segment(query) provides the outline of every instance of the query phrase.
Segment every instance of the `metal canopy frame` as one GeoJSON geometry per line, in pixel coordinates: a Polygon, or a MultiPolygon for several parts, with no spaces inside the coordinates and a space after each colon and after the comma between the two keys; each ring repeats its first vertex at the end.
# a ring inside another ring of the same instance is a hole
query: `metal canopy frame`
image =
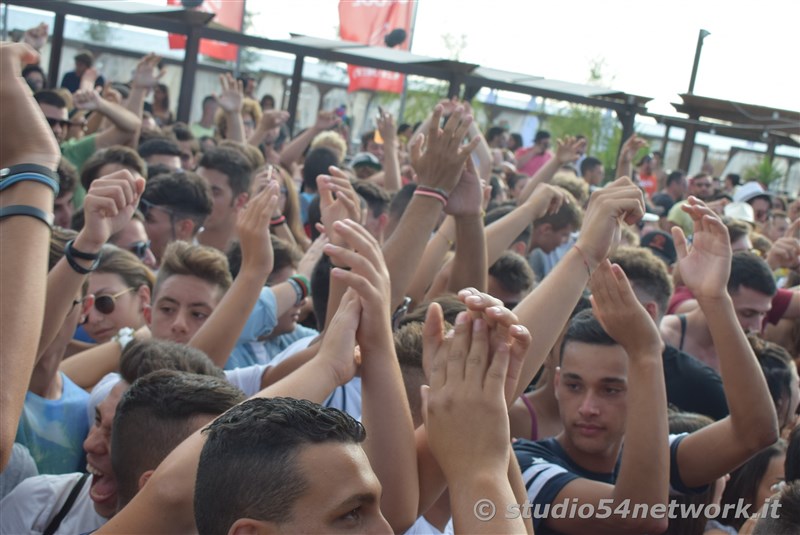
{"type": "Polygon", "coordinates": [[[58,79],[65,19],[67,15],[153,29],[187,36],[177,115],[178,120],[188,121],[192,102],[192,85],[198,64],[199,39],[210,39],[232,43],[238,45],[292,54],[296,57],[289,102],[290,127],[293,126],[302,78],[303,64],[307,56],[327,61],[352,64],[442,80],[449,82],[449,95],[474,96],[481,87],[485,87],[614,110],[623,124],[623,136],[633,134],[633,121],[636,114],[647,112],[643,105],[651,99],[603,88],[550,80],[535,76],[486,68],[473,64],[421,56],[404,51],[363,45],[357,43],[298,36],[285,40],[275,40],[236,32],[210,22],[210,14],[176,8],[159,8],[145,4],[96,0],[2,0],[7,4],[49,11],[55,14],[49,71],[51,82],[58,79]]]}

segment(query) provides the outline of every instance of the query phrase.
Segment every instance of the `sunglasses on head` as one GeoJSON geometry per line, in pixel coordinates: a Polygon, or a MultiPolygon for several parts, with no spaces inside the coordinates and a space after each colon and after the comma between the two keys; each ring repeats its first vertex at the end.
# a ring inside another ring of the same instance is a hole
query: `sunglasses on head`
{"type": "Polygon", "coordinates": [[[48,123],[51,127],[56,127],[54,126],[59,125],[63,128],[69,128],[72,124],[69,120],[65,120],[50,118],[46,118],[46,119],[48,123]]]}
{"type": "Polygon", "coordinates": [[[131,244],[128,248],[129,251],[136,255],[139,259],[143,260],[146,256],[148,250],[151,246],[151,241],[138,241],[131,244]]]}
{"type": "Polygon", "coordinates": [[[99,312],[106,315],[113,313],[115,309],[116,299],[125,294],[134,290],[135,289],[131,287],[112,295],[96,295],[94,301],[94,308],[99,312]]]}

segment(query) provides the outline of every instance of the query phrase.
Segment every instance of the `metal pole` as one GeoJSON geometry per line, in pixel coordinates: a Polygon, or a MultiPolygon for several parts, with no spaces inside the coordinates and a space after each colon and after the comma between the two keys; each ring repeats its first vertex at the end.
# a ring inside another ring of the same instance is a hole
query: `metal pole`
{"type": "Polygon", "coordinates": [[[49,82],[49,88],[55,88],[59,87],[59,70],[64,44],[64,31],[66,14],[56,13],[54,19],[54,24],[52,34],[48,72],[49,82]]]}
{"type": "Polygon", "coordinates": [[[8,41],[8,12],[9,8],[8,4],[4,3],[2,7],[3,7],[2,23],[2,30],[0,39],[3,41],[8,41]]]}
{"type": "Polygon", "coordinates": [[[188,124],[190,120],[194,86],[198,64],[199,46],[200,38],[196,27],[192,27],[187,36],[180,89],[178,106],[177,119],[188,124]]]}
{"type": "Polygon", "coordinates": [[[290,115],[287,126],[289,130],[290,135],[294,135],[294,129],[296,124],[297,114],[297,110],[302,82],[302,74],[305,56],[301,55],[297,55],[295,60],[294,69],[292,77],[292,84],[290,90],[290,97],[288,107],[290,115]]]}
{"type": "MultiPolygon", "coordinates": [[[[401,95],[400,106],[397,121],[397,125],[402,124],[406,107],[408,83],[408,75],[404,73],[403,88],[401,95]]],[[[414,2],[412,9],[412,20],[410,28],[409,43],[408,51],[410,52],[413,44],[413,39],[417,14],[418,2],[414,2]]]]}
{"type": "Polygon", "coordinates": [[[698,37],[694,59],[692,71],[689,86],[688,93],[693,94],[699,63],[704,38],[711,34],[707,30],[701,29],[699,32],[698,37]]]}

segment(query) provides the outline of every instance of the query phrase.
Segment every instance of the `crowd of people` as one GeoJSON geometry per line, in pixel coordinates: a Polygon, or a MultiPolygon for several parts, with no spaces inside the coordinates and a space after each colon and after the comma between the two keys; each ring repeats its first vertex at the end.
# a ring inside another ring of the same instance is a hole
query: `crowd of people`
{"type": "Polygon", "coordinates": [[[252,79],[220,75],[220,91],[204,99],[198,123],[175,122],[159,56],[144,55],[128,80],[102,80],[89,53],[81,53],[59,88],[47,88],[36,50],[42,27],[30,31],[24,43],[0,43],[0,292],[0,467],[0,533],[326,533],[330,532],[788,534],[800,531],[800,199],[778,196],[755,182],[663,169],[663,159],[635,135],[623,142],[613,171],[589,153],[582,133],[556,140],[540,129],[530,146],[501,127],[479,128],[466,101],[442,100],[419,125],[398,124],[385,109],[355,147],[339,112],[322,110],[313,126],[291,137],[285,113],[268,94],[258,100],[252,79]],[[688,514],[676,506],[700,506],[701,514],[688,514]]]}

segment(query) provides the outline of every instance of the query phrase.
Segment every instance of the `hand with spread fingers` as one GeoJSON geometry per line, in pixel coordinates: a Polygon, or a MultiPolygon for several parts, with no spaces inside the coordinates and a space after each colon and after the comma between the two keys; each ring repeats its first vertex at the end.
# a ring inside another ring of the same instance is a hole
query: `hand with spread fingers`
{"type": "Polygon", "coordinates": [[[556,153],[556,157],[561,164],[568,164],[576,162],[584,151],[585,152],[587,140],[584,138],[579,139],[572,136],[567,136],[564,138],[557,140],[556,153]]]}
{"type": "Polygon", "coordinates": [[[456,106],[453,112],[448,119],[443,129],[439,127],[443,113],[442,105],[436,105],[427,135],[417,137],[411,147],[411,155],[412,165],[419,178],[420,185],[437,189],[441,189],[448,194],[456,187],[468,158],[479,142],[479,138],[474,138],[467,145],[462,144],[472,122],[472,116],[465,114],[462,106],[456,106]]]}
{"type": "Polygon", "coordinates": [[[221,91],[218,96],[215,92],[213,95],[220,107],[224,111],[229,114],[241,112],[243,106],[244,98],[243,84],[240,80],[236,80],[230,72],[219,76],[221,87],[221,91]]]}
{"type": "Polygon", "coordinates": [[[141,58],[133,72],[131,85],[134,87],[138,87],[150,90],[156,86],[161,78],[166,74],[166,70],[158,66],[162,58],[158,55],[154,53],[149,53],[141,58]]]}
{"type": "Polygon", "coordinates": [[[732,252],[729,234],[726,227],[718,215],[697,198],[690,196],[687,202],[680,207],[691,216],[694,224],[694,232],[691,246],[687,242],[686,238],[680,227],[673,227],[672,233],[678,258],[677,267],[684,283],[698,301],[704,298],[717,299],[727,295],[727,285],[730,273],[732,252]]]}

